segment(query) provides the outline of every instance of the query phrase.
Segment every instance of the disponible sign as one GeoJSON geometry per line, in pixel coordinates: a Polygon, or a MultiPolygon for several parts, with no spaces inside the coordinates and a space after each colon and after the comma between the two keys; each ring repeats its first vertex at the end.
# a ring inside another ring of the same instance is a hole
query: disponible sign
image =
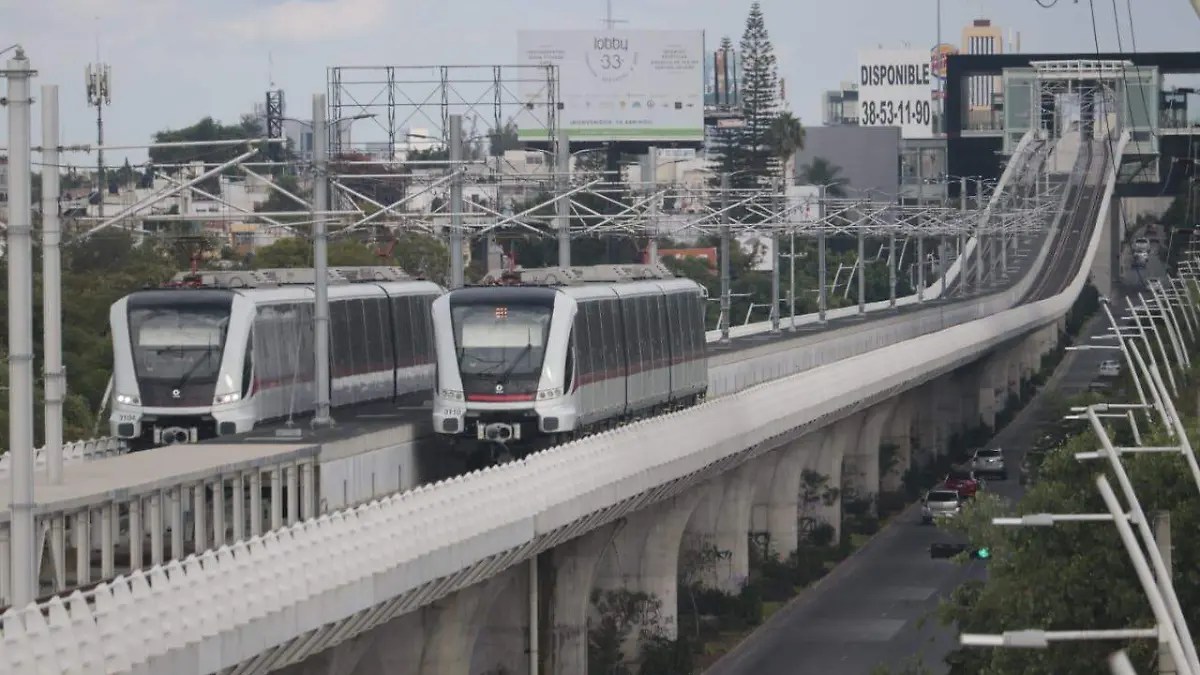
{"type": "MultiPolygon", "coordinates": [[[[554,65],[558,67],[559,125],[566,130],[571,140],[596,141],[654,141],[702,142],[704,138],[704,39],[702,31],[521,31],[518,35],[518,65],[554,65]]],[[[540,82],[521,83],[525,100],[546,100],[540,82]]],[[[525,140],[545,140],[545,129],[530,129],[527,135],[520,129],[517,136],[525,140]]]]}
{"type": "Polygon", "coordinates": [[[924,50],[877,50],[859,53],[859,122],[861,126],[888,126],[900,127],[903,138],[930,138],[934,136],[932,100],[938,84],[929,52],[924,50]]]}

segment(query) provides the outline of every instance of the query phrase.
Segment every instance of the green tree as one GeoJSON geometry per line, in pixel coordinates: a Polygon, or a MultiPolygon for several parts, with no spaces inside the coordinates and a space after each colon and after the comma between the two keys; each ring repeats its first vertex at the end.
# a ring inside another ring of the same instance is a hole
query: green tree
{"type": "MultiPolygon", "coordinates": [[[[973,546],[986,546],[993,552],[986,581],[972,581],[956,590],[939,611],[944,622],[955,622],[960,631],[992,633],[1033,628],[1055,630],[1151,627],[1154,623],[1150,607],[1113,525],[1106,523],[1063,523],[1050,528],[1009,528],[993,526],[990,519],[1011,510],[998,498],[984,494],[968,507],[954,527],[966,533],[973,546]]],[[[1196,500],[1196,486],[1183,460],[1174,454],[1135,454],[1122,457],[1145,512],[1170,511],[1174,545],[1173,562],[1175,588],[1189,625],[1200,625],[1200,586],[1193,572],[1200,561],[1200,541],[1180,534],[1194,532],[1200,525],[1200,500],[1196,500]]],[[[1095,450],[1096,436],[1088,430],[1073,437],[1062,446],[1046,453],[1040,467],[1039,480],[1016,506],[1017,514],[1107,512],[1093,481],[1098,471],[1108,473],[1111,484],[1117,484],[1106,464],[1076,461],[1075,452],[1095,450]]],[[[1005,675],[1022,673],[1089,674],[1101,669],[1104,657],[1116,647],[1112,643],[1068,642],[1043,650],[961,648],[946,657],[953,674],[1005,675]]],[[[1127,646],[1139,672],[1152,672],[1155,643],[1135,640],[1127,646]]],[[[1150,439],[1149,445],[1165,445],[1168,438],[1150,439]]]]}
{"type": "Polygon", "coordinates": [[[804,183],[811,185],[826,186],[826,196],[838,198],[846,196],[846,187],[850,184],[841,174],[842,168],[822,157],[815,157],[811,162],[800,167],[799,176],[804,183]]]}
{"type": "MultiPolygon", "coordinates": [[[[236,125],[224,125],[210,117],[205,117],[195,124],[181,129],[159,131],[154,136],[154,143],[171,143],[238,140],[261,138],[264,132],[256,119],[246,116],[236,125]]],[[[149,159],[152,165],[177,165],[200,161],[210,165],[224,163],[244,153],[248,146],[238,145],[223,145],[219,146],[169,147],[150,148],[149,159]]],[[[219,194],[219,181],[214,177],[197,184],[198,188],[212,194],[219,194]]],[[[167,166],[165,174],[174,175],[180,171],[179,166],[167,166]]],[[[228,175],[236,175],[236,168],[224,172],[228,175]]]]}
{"type": "Polygon", "coordinates": [[[799,120],[789,111],[783,111],[772,122],[768,133],[769,144],[774,154],[779,160],[780,172],[785,186],[789,183],[788,166],[792,157],[798,152],[803,149],[805,137],[805,131],[799,120]]]}

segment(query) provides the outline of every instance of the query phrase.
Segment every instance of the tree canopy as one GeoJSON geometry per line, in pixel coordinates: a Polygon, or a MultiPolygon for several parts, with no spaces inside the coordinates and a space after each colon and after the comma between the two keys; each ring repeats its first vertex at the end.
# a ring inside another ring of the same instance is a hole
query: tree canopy
{"type": "MultiPolygon", "coordinates": [[[[1112,523],[1060,523],[1052,527],[999,527],[991,524],[992,516],[1040,513],[1107,513],[1095,484],[1096,475],[1106,473],[1114,487],[1118,484],[1106,461],[1085,462],[1075,459],[1075,453],[1096,450],[1098,440],[1092,431],[1075,429],[1079,432],[1041,458],[1037,481],[1013,509],[989,494],[979,497],[957,524],[975,546],[987,546],[992,553],[986,581],[970,581],[955,591],[939,612],[961,632],[988,633],[1028,629],[1067,630],[1151,627],[1155,624],[1148,602],[1112,523]]],[[[1186,535],[1200,528],[1200,504],[1195,483],[1183,458],[1176,454],[1125,454],[1122,459],[1146,514],[1169,511],[1173,536],[1173,578],[1177,594],[1190,625],[1200,625],[1200,583],[1195,572],[1200,561],[1200,540],[1186,535]]],[[[1021,673],[1092,674],[1103,668],[1104,657],[1118,647],[1114,642],[1064,642],[1043,650],[960,648],[946,658],[954,675],[1016,675],[1021,673]]],[[[1157,643],[1144,640],[1126,645],[1139,672],[1152,672],[1157,643]]],[[[1161,434],[1143,441],[1148,445],[1171,445],[1171,438],[1161,434]]],[[[1195,438],[1195,420],[1189,420],[1189,435],[1195,438]]]]}

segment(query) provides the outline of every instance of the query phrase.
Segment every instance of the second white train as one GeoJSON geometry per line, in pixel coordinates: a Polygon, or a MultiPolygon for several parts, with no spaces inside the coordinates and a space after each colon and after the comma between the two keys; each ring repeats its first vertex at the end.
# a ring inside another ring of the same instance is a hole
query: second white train
{"type": "Polygon", "coordinates": [[[592,268],[523,270],[517,283],[456,289],[435,300],[432,309],[437,359],[433,420],[435,431],[469,450],[489,449],[493,459],[506,455],[518,456],[537,445],[537,440],[562,441],[623,420],[696,403],[707,393],[708,380],[704,317],[706,289],[691,280],[675,278],[660,266],[599,266],[592,268]]]}

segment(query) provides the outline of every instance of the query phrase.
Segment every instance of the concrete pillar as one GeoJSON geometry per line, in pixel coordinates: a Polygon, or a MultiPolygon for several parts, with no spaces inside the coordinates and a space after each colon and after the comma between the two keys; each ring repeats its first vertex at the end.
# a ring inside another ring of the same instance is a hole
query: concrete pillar
{"type": "Polygon", "coordinates": [[[845,490],[851,491],[856,498],[874,501],[880,489],[880,457],[879,448],[883,435],[883,429],[890,419],[896,402],[892,400],[872,406],[863,416],[862,426],[858,428],[857,439],[849,446],[844,455],[843,478],[843,486],[845,490]]]}
{"type": "Polygon", "coordinates": [[[759,465],[757,460],[744,464],[733,471],[729,477],[720,509],[716,519],[715,544],[718,550],[729,552],[729,559],[723,564],[718,566],[714,587],[727,593],[737,594],[749,575],[749,543],[748,538],[750,511],[754,497],[756,475],[759,465]]]}
{"type": "MultiPolygon", "coordinates": [[[[603,549],[595,577],[595,587],[599,590],[624,590],[644,593],[659,602],[657,614],[649,619],[656,625],[646,625],[641,628],[659,631],[671,639],[677,635],[677,592],[680,549],[684,531],[697,505],[706,495],[705,490],[689,490],[681,495],[634,513],[618,524],[610,545],[603,549]]],[[[636,640],[632,640],[623,651],[629,660],[637,662],[636,640]]],[[[637,629],[631,637],[637,638],[637,629]]]]}
{"type": "Polygon", "coordinates": [[[823,476],[828,477],[828,485],[837,489],[837,498],[830,504],[819,503],[815,510],[819,521],[834,527],[835,535],[834,541],[839,541],[842,523],[842,503],[844,482],[843,467],[847,454],[853,452],[865,417],[864,413],[858,413],[833,424],[824,440],[816,471],[823,476]]]}
{"type": "Polygon", "coordinates": [[[529,613],[529,565],[528,561],[516,564],[510,571],[515,577],[491,603],[490,610],[483,619],[483,628],[477,634],[471,660],[470,673],[516,673],[529,672],[529,632],[530,628],[529,613]]]}
{"type": "Polygon", "coordinates": [[[880,477],[880,490],[887,492],[899,491],[903,486],[903,477],[912,464],[912,423],[917,402],[912,393],[906,392],[898,400],[884,435],[884,442],[894,447],[895,458],[889,470],[880,477]]]}
{"type": "Polygon", "coordinates": [[[993,354],[985,359],[977,385],[978,397],[977,415],[980,422],[994,428],[995,422],[995,416],[1001,405],[997,395],[997,390],[1007,390],[1007,379],[1008,357],[1007,352],[999,352],[993,354]]]}
{"type": "Polygon", "coordinates": [[[919,387],[912,395],[914,401],[913,410],[913,421],[917,443],[914,460],[923,463],[930,461],[945,450],[945,435],[949,423],[942,404],[944,397],[940,389],[948,383],[948,378],[942,377],[919,387]]]}
{"type": "MultiPolygon", "coordinates": [[[[498,575],[445,597],[420,610],[403,615],[371,631],[375,638],[371,649],[351,672],[355,675],[389,675],[393,673],[404,673],[414,675],[471,675],[475,648],[496,600],[526,567],[518,565],[498,575]]],[[[508,607],[510,614],[526,615],[524,621],[528,621],[526,606],[508,607]]]]}
{"type": "Polygon", "coordinates": [[[799,547],[799,522],[803,509],[801,502],[803,489],[802,476],[805,469],[816,466],[826,434],[826,430],[818,430],[776,451],[772,454],[776,459],[775,464],[764,462],[765,471],[760,471],[751,520],[751,532],[765,532],[770,553],[780,558],[786,558],[799,547]]]}
{"type": "Polygon", "coordinates": [[[548,630],[549,644],[543,645],[545,671],[547,675],[587,675],[588,617],[596,572],[601,557],[617,532],[617,524],[608,524],[556,547],[550,554],[551,565],[548,571],[549,607],[548,630]]]}

